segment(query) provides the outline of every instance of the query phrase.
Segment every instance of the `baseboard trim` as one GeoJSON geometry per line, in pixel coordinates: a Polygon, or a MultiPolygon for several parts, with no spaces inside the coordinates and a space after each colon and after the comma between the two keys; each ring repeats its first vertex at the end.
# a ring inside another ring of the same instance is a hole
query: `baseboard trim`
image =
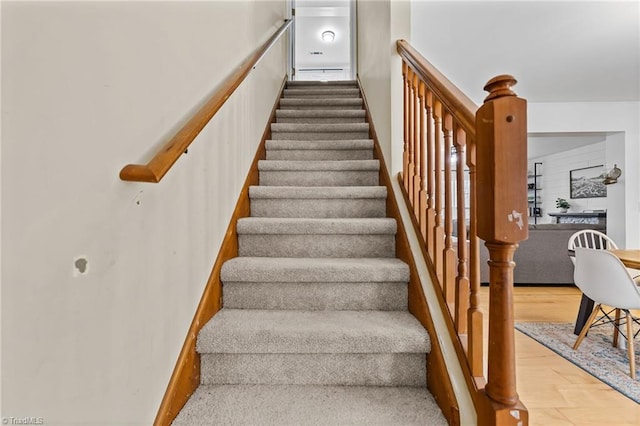
{"type": "Polygon", "coordinates": [[[222,243],[192,322],[189,329],[154,422],[154,426],[167,426],[171,424],[200,383],[200,356],[196,350],[196,340],[200,330],[222,307],[222,285],[220,279],[220,271],[224,262],[238,255],[238,242],[236,226],[238,219],[250,215],[249,187],[259,183],[258,161],[266,158],[265,141],[271,137],[271,123],[275,122],[276,113],[288,78],[285,74],[272,111],[239,196],[222,243]]]}

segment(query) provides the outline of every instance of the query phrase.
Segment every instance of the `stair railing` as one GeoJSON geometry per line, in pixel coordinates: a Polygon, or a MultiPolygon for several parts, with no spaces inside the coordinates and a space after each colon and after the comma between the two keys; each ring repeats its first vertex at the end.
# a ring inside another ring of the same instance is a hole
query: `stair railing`
{"type": "Polygon", "coordinates": [[[132,181],[158,183],[170,169],[182,154],[186,152],[189,146],[212,118],[270,49],[286,31],[292,23],[292,19],[287,19],[279,28],[264,44],[259,47],[223,82],[221,86],[172,138],[163,146],[147,164],[129,164],[122,168],[119,175],[121,180],[132,181]]]}
{"type": "Polygon", "coordinates": [[[528,413],[516,393],[513,304],[512,300],[514,255],[518,242],[527,238],[527,164],[526,101],[517,97],[511,88],[517,81],[509,75],[496,76],[484,86],[490,93],[479,108],[407,42],[399,39],[397,49],[403,60],[404,106],[404,132],[402,185],[417,233],[422,237],[423,253],[438,287],[442,308],[449,313],[449,329],[454,335],[457,353],[476,407],[479,424],[528,424],[528,413]],[[483,352],[483,313],[479,305],[480,272],[479,255],[480,238],[484,240],[490,255],[489,265],[490,279],[487,375],[485,380],[483,352]]]}

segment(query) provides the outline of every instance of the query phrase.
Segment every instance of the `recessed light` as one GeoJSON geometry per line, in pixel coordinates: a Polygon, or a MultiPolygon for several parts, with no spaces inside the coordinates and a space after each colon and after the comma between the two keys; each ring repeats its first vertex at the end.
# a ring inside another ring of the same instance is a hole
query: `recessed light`
{"type": "Polygon", "coordinates": [[[322,40],[326,42],[330,42],[334,41],[335,37],[335,33],[333,31],[327,30],[329,31],[324,31],[321,36],[322,40]]]}

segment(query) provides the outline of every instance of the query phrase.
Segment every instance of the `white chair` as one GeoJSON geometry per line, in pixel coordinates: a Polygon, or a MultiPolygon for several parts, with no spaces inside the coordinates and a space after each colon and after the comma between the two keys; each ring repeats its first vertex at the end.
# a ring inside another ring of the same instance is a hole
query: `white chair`
{"type": "MultiPolygon", "coordinates": [[[[575,233],[568,239],[568,250],[571,261],[575,264],[574,250],[578,247],[607,250],[612,249],[618,249],[617,245],[610,237],[603,233],[595,230],[587,229],[575,233]]],[[[574,334],[578,335],[587,319],[588,315],[593,311],[594,302],[589,297],[583,294],[577,316],[574,330],[574,334]]],[[[636,284],[640,284],[640,271],[633,269],[627,268],[636,281],[636,284]]]]}
{"type": "Polygon", "coordinates": [[[597,249],[618,249],[618,247],[612,239],[604,233],[594,230],[582,230],[573,234],[568,241],[568,250],[569,250],[571,259],[575,266],[575,258],[570,254],[578,247],[597,249]]]}
{"type": "MultiPolygon", "coordinates": [[[[618,249],[617,244],[607,235],[599,231],[586,229],[576,232],[568,239],[568,248],[570,257],[575,266],[575,258],[572,254],[576,247],[610,250],[613,249],[618,249]]],[[[640,270],[631,268],[627,268],[634,279],[640,278],[640,270]]]]}
{"type": "Polygon", "coordinates": [[[617,347],[618,333],[622,334],[627,340],[627,345],[631,377],[635,379],[635,366],[634,339],[637,334],[633,332],[633,323],[640,324],[640,320],[632,315],[630,310],[640,310],[640,290],[627,269],[615,255],[605,250],[575,247],[575,261],[574,280],[576,284],[585,295],[594,301],[596,305],[581,331],[575,343],[573,348],[577,349],[591,327],[597,324],[614,323],[614,330],[613,345],[617,347]],[[620,311],[625,312],[626,336],[620,329],[620,311]],[[603,309],[603,305],[613,308],[616,312],[616,318],[612,319],[607,312],[603,309]],[[600,312],[603,316],[597,317],[600,312]]]}

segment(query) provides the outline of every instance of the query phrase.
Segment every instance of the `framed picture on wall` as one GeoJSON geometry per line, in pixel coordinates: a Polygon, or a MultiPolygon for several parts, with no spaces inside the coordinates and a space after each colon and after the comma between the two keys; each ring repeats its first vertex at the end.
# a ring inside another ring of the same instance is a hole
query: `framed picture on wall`
{"type": "Polygon", "coordinates": [[[607,197],[607,188],[603,181],[604,166],[602,165],[592,167],[570,170],[570,199],[587,198],[592,198],[607,197]]]}

